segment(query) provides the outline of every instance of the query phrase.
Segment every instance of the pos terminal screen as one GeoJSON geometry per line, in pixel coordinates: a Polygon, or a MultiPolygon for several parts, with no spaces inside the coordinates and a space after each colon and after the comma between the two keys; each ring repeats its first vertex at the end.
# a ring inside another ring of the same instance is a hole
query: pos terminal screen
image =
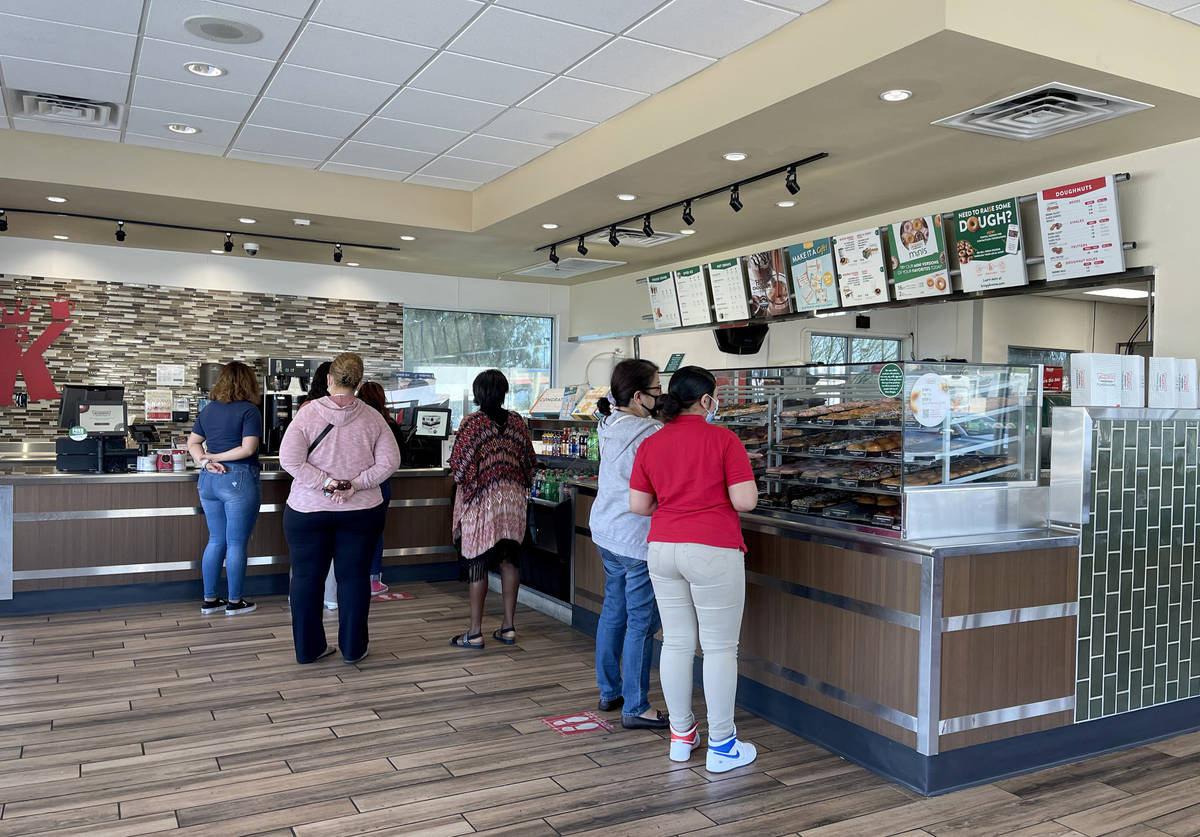
{"type": "Polygon", "coordinates": [[[450,410],[443,408],[418,407],[413,410],[414,414],[414,427],[413,436],[418,437],[436,439],[448,439],[451,415],[450,410]]]}

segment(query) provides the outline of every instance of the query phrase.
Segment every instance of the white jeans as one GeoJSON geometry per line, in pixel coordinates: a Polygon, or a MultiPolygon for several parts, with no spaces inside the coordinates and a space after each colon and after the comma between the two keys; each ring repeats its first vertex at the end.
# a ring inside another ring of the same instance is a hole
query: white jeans
{"type": "Polygon", "coordinates": [[[703,680],[710,740],[724,740],[735,733],[734,714],[738,672],[737,651],[745,598],[744,554],[739,550],[687,543],[680,544],[653,542],[649,544],[648,566],[662,622],[663,646],[660,661],[660,678],[672,726],[679,731],[690,729],[695,720],[692,710],[693,663],[697,641],[703,651],[703,680]]]}

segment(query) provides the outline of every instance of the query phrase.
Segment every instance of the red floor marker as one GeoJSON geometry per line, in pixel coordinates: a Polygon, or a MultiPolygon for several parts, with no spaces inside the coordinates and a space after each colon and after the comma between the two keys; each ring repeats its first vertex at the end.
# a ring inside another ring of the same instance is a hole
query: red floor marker
{"type": "Polygon", "coordinates": [[[563,735],[575,735],[597,731],[612,731],[613,727],[608,722],[589,711],[568,715],[545,718],[541,719],[545,724],[563,735]]]}
{"type": "Polygon", "coordinates": [[[414,595],[404,592],[389,592],[373,596],[372,599],[376,601],[392,601],[409,599],[413,599],[414,595]]]}

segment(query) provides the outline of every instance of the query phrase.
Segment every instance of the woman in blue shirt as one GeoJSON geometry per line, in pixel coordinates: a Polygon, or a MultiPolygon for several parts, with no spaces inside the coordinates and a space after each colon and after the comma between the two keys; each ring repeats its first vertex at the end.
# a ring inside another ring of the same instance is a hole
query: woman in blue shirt
{"type": "Polygon", "coordinates": [[[239,361],[223,366],[210,395],[211,401],[198,416],[188,440],[189,453],[201,468],[198,488],[209,534],[202,560],[204,591],[201,613],[206,615],[222,610],[229,616],[253,612],[257,606],[241,597],[246,565],[246,548],[261,505],[258,450],[262,432],[262,418],[259,410],[260,390],[254,370],[239,361]],[[226,569],[228,599],[218,597],[215,591],[223,562],[226,569]]]}

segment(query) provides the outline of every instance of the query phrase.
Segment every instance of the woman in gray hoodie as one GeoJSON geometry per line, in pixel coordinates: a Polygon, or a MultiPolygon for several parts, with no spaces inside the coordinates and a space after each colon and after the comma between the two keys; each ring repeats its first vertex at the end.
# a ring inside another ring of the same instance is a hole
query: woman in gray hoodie
{"type": "Polygon", "coordinates": [[[651,709],[648,698],[652,639],[660,624],[646,561],[650,519],[629,511],[629,481],[636,452],[642,441],[661,428],[661,423],[651,418],[662,395],[657,366],[647,360],[627,359],[617,364],[612,373],[609,397],[598,402],[602,417],[598,426],[600,461],[597,497],[592,507],[589,524],[593,541],[601,554],[606,576],[605,597],[598,625],[596,645],[596,674],[601,696],[598,707],[602,712],[622,708],[622,726],[631,729],[664,729],[669,722],[657,711],[651,709]]]}

